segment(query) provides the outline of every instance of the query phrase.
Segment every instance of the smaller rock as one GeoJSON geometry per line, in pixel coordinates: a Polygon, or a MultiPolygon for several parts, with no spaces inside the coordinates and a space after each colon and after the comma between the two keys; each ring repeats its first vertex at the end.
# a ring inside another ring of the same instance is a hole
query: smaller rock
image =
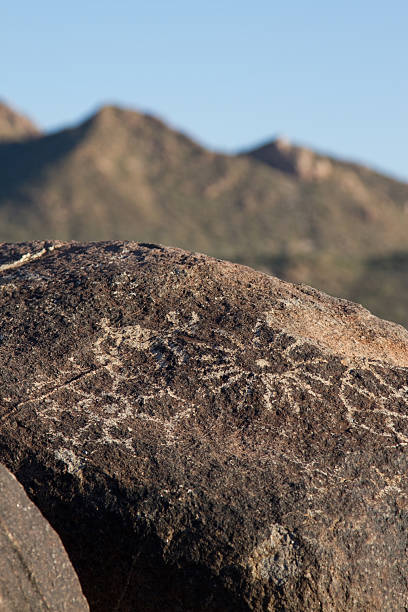
{"type": "Polygon", "coordinates": [[[28,498],[23,488],[16,479],[4,466],[0,464],[0,610],[10,612],[42,611],[69,612],[89,611],[89,607],[82,592],[78,579],[72,567],[67,554],[58,536],[35,505],[28,498]]]}

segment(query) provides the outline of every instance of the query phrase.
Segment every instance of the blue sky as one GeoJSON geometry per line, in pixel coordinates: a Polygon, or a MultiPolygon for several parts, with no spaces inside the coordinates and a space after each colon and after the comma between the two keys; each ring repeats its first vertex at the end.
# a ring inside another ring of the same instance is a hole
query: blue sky
{"type": "Polygon", "coordinates": [[[68,2],[15,0],[1,3],[0,38],[2,98],[29,115],[44,129],[51,130],[80,120],[104,103],[116,103],[155,114],[212,149],[231,152],[265,141],[279,134],[317,149],[363,162],[408,180],[408,70],[408,1],[344,0],[340,2],[290,0],[286,2],[225,0],[200,2],[177,0],[141,2],[128,0],[68,2]]]}

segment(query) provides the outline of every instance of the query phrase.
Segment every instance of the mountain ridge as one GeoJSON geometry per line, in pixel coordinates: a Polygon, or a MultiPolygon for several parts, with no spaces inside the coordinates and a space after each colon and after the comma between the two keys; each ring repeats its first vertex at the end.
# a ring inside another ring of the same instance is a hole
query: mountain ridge
{"type": "Polygon", "coordinates": [[[12,141],[35,137],[40,135],[40,130],[28,117],[15,110],[4,101],[0,99],[0,142],[5,141],[12,141]]]}
{"type": "Polygon", "coordinates": [[[236,155],[221,154],[211,151],[152,115],[109,105],[101,108],[78,125],[28,140],[0,143],[0,240],[9,241],[41,239],[82,240],[126,239],[172,245],[249,265],[292,281],[312,284],[327,292],[359,301],[381,316],[407,324],[408,286],[399,292],[408,249],[408,184],[383,175],[364,166],[343,161],[279,140],[236,155]],[[389,287],[386,301],[382,300],[377,286],[386,279],[389,287]],[[396,273],[390,270],[391,261],[396,273]]]}

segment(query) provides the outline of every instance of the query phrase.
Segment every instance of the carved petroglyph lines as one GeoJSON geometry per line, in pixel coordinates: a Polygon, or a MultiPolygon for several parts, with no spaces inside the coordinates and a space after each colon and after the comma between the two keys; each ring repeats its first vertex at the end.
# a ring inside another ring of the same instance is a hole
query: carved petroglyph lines
{"type": "MultiPolygon", "coordinates": [[[[40,374],[34,382],[36,396],[7,411],[1,418],[7,418],[26,405],[33,405],[50,425],[49,436],[58,442],[60,449],[71,447],[81,456],[81,439],[87,436],[94,441],[92,446],[117,444],[133,452],[134,427],[140,422],[163,430],[163,444],[173,445],[187,425],[200,411],[200,397],[212,396],[217,408],[214,414],[222,414],[225,393],[230,395],[238,413],[253,401],[262,403],[259,407],[284,419],[292,416],[299,419],[313,419],[314,406],[332,399],[327,408],[327,426],[342,421],[356,431],[363,431],[393,443],[408,444],[408,385],[393,386],[382,378],[380,362],[373,364],[357,360],[355,368],[335,360],[330,352],[280,330],[269,328],[264,320],[258,319],[251,331],[247,345],[231,331],[215,327],[211,333],[217,340],[200,337],[198,315],[171,311],[163,316],[167,324],[162,330],[153,330],[138,323],[119,327],[102,318],[99,324],[99,333],[93,343],[85,348],[93,354],[94,367],[82,372],[75,356],[70,355],[56,382],[40,374]],[[63,410],[80,415],[78,430],[73,432],[63,426],[60,416],[63,410]],[[196,370],[194,388],[189,388],[189,368],[196,370]],[[268,328],[266,342],[262,330],[268,328]]],[[[318,473],[299,459],[299,463],[306,472],[318,473]]],[[[258,425],[269,430],[269,417],[258,425]]],[[[271,416],[270,432],[276,435],[274,420],[271,416]]],[[[71,458],[69,465],[78,466],[71,458]]]]}
{"type": "MultiPolygon", "coordinates": [[[[65,388],[67,388],[81,379],[94,374],[97,372],[97,368],[93,370],[88,370],[75,375],[71,378],[58,384],[46,393],[42,394],[21,402],[16,405],[10,410],[6,412],[0,416],[0,421],[6,419],[15,414],[24,407],[30,404],[34,404],[43,402],[58,392],[65,388]]],[[[6,401],[11,399],[10,398],[6,398],[6,401]]],[[[45,384],[42,386],[46,386],[45,384]]]]}
{"type": "Polygon", "coordinates": [[[224,363],[212,368],[205,374],[201,378],[202,381],[209,381],[217,384],[218,391],[231,386],[242,378],[250,376],[250,372],[239,367],[232,365],[229,363],[224,363]]]}
{"type": "MultiPolygon", "coordinates": [[[[161,428],[163,432],[163,444],[168,445],[174,444],[177,439],[177,427],[194,414],[196,409],[195,404],[179,396],[167,385],[162,385],[160,378],[156,382],[148,381],[146,388],[147,393],[141,393],[128,397],[121,387],[122,383],[137,383],[139,388],[141,381],[136,371],[133,377],[129,375],[127,363],[133,351],[143,352],[154,356],[158,362],[156,368],[164,366],[168,357],[166,350],[176,357],[176,364],[180,365],[186,360],[186,352],[176,343],[173,333],[158,334],[137,324],[120,328],[116,328],[110,325],[107,319],[102,319],[100,323],[101,334],[92,347],[99,370],[107,372],[111,380],[111,387],[104,397],[98,397],[96,393],[79,388],[74,389],[78,396],[76,403],[71,409],[85,417],[83,426],[75,432],[65,436],[59,426],[60,418],[57,405],[49,406],[44,416],[54,423],[55,428],[51,435],[61,445],[58,458],[67,464],[67,470],[81,470],[93,453],[85,460],[81,459],[81,440],[88,438],[87,433],[97,426],[99,435],[95,445],[117,444],[133,453],[133,427],[128,425],[138,420],[153,424],[161,428]],[[156,408],[157,404],[167,404],[169,399],[180,408],[175,414],[163,416],[156,408]],[[63,452],[64,447],[75,449],[80,459],[68,456],[63,452]],[[103,406],[103,418],[97,409],[101,399],[103,406]],[[113,432],[117,429],[121,429],[119,439],[113,432]]],[[[193,316],[186,327],[195,324],[197,318],[193,316]]]]}
{"type": "Polygon", "coordinates": [[[109,326],[108,319],[104,318],[100,322],[100,327],[103,333],[97,340],[94,345],[95,354],[98,359],[102,359],[107,357],[107,353],[101,348],[102,343],[107,340],[113,342],[114,348],[110,347],[109,354],[109,359],[118,355],[118,349],[122,344],[127,343],[133,347],[140,350],[144,350],[148,349],[150,345],[150,341],[155,335],[152,331],[137,324],[116,328],[109,326]]]}
{"type": "Polygon", "coordinates": [[[313,389],[312,385],[303,380],[293,371],[288,371],[283,374],[264,374],[260,376],[263,381],[266,389],[264,397],[265,405],[269,410],[274,410],[274,404],[271,399],[276,399],[279,393],[282,395],[282,399],[293,406],[293,411],[298,414],[301,412],[301,403],[296,399],[295,395],[298,390],[304,393],[304,399],[303,403],[307,403],[307,395],[320,399],[324,399],[321,394],[313,389]]]}
{"type": "Polygon", "coordinates": [[[168,419],[164,419],[157,416],[144,413],[140,413],[137,417],[141,420],[158,425],[162,428],[164,435],[161,444],[164,446],[170,446],[175,444],[177,440],[177,434],[176,427],[181,421],[190,419],[196,413],[196,408],[194,405],[188,407],[183,411],[176,414],[168,419]]]}
{"type": "MultiPolygon", "coordinates": [[[[406,385],[396,390],[385,382],[377,372],[375,376],[385,389],[385,394],[381,395],[379,391],[376,395],[367,389],[356,384],[354,377],[354,368],[348,368],[342,378],[340,390],[340,397],[346,409],[346,417],[351,427],[358,429],[359,428],[369,432],[376,436],[397,440],[400,445],[404,445],[408,444],[408,436],[396,428],[394,419],[403,421],[408,419],[408,402],[406,405],[406,413],[393,411],[386,408],[384,404],[397,399],[406,398],[406,385]],[[354,401],[348,397],[347,389],[352,391],[355,397],[354,401]],[[381,415],[385,418],[376,421],[374,426],[374,421],[375,415],[381,415]],[[372,403],[366,403],[368,399],[372,403]]],[[[377,386],[376,389],[380,390],[382,386],[377,386]]],[[[369,373],[374,372],[373,367],[369,373]]]]}
{"type": "Polygon", "coordinates": [[[223,337],[230,341],[234,346],[241,350],[246,350],[246,348],[245,344],[240,341],[236,336],[236,335],[231,333],[226,330],[220,329],[214,329],[214,333],[223,337]]]}
{"type": "Polygon", "coordinates": [[[169,311],[165,317],[167,321],[177,327],[178,330],[183,331],[190,331],[196,327],[200,319],[199,315],[193,310],[190,315],[190,320],[185,323],[180,323],[180,314],[176,311],[169,311]]]}
{"type": "MultiPolygon", "coordinates": [[[[333,358],[331,353],[320,346],[317,355],[306,356],[310,347],[308,341],[292,338],[286,332],[272,329],[273,320],[267,318],[266,322],[272,331],[271,351],[281,364],[286,361],[286,368],[276,373],[267,370],[273,370],[273,360],[266,355],[257,360],[257,364],[262,370],[261,378],[265,387],[263,399],[266,408],[272,412],[281,403],[287,407],[291,405],[293,413],[298,414],[302,411],[302,406],[309,404],[311,400],[325,401],[324,387],[331,395],[336,394],[344,407],[344,415],[350,426],[356,430],[363,430],[375,436],[397,441],[398,445],[406,445],[408,441],[408,428],[403,424],[408,422],[408,384],[396,388],[394,382],[388,383],[380,374],[379,364],[366,359],[354,359],[354,363],[349,363],[341,376],[328,374],[327,379],[322,373],[330,370],[329,365],[333,358]],[[376,381],[374,394],[370,389],[370,376],[376,381]],[[360,378],[354,376],[357,367],[361,373],[360,378]],[[393,403],[399,406],[398,410],[392,408],[393,403]]],[[[254,328],[252,345],[256,347],[264,322],[259,318],[254,328]]],[[[408,374],[405,368],[395,368],[407,379],[408,374]]],[[[341,418],[341,411],[336,410],[336,418],[341,418]]]]}
{"type": "MultiPolygon", "coordinates": [[[[327,386],[332,384],[330,380],[307,370],[305,365],[317,365],[325,362],[324,358],[313,356],[300,359],[296,357],[296,350],[303,348],[306,344],[292,338],[286,347],[280,349],[280,356],[285,358],[280,360],[287,362],[286,370],[275,373],[266,371],[262,372],[260,376],[265,388],[264,401],[265,407],[269,410],[274,410],[279,397],[293,407],[293,411],[297,414],[301,413],[302,404],[307,404],[310,397],[323,400],[323,396],[314,383],[320,383],[327,386]],[[302,401],[296,400],[296,395],[303,397],[302,401]]],[[[263,370],[273,367],[272,359],[277,359],[275,354],[273,358],[268,359],[262,358],[256,361],[257,365],[263,370]]],[[[277,350],[274,345],[279,346],[279,341],[284,338],[288,340],[288,335],[278,331],[275,335],[275,342],[270,350],[277,350]]],[[[260,328],[260,324],[255,327],[254,331],[255,335],[260,328]]]]}
{"type": "MultiPolygon", "coordinates": [[[[380,375],[376,368],[371,368],[370,372],[374,377],[386,391],[396,398],[401,398],[408,402],[408,384],[403,385],[399,388],[395,388],[395,386],[388,384],[386,380],[380,375]]],[[[406,378],[408,380],[408,368],[395,368],[396,370],[401,372],[406,378]]]]}
{"type": "Polygon", "coordinates": [[[277,465],[281,465],[281,460],[283,457],[286,461],[297,464],[299,466],[307,473],[311,476],[316,475],[323,476],[325,484],[329,483],[334,484],[338,484],[338,482],[345,480],[341,476],[332,472],[328,472],[322,469],[317,466],[315,461],[305,461],[300,458],[281,451],[277,455],[275,461],[277,465]]]}

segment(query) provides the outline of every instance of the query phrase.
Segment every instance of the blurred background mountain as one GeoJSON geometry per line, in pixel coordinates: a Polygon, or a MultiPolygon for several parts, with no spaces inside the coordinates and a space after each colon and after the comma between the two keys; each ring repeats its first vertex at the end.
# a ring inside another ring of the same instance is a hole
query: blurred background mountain
{"type": "Polygon", "coordinates": [[[0,142],[5,141],[13,141],[31,137],[34,136],[39,135],[40,131],[31,120],[16,111],[4,102],[0,101],[0,142]]]}
{"type": "Polygon", "coordinates": [[[199,251],[248,265],[292,281],[307,283],[330,293],[360,302],[381,317],[408,325],[408,184],[358,164],[336,159],[293,144],[284,139],[277,139],[235,155],[215,154],[153,116],[113,106],[105,106],[77,126],[44,135],[27,119],[3,103],[0,107],[0,241],[18,241],[38,239],[85,240],[124,239],[161,243],[199,251]]]}

